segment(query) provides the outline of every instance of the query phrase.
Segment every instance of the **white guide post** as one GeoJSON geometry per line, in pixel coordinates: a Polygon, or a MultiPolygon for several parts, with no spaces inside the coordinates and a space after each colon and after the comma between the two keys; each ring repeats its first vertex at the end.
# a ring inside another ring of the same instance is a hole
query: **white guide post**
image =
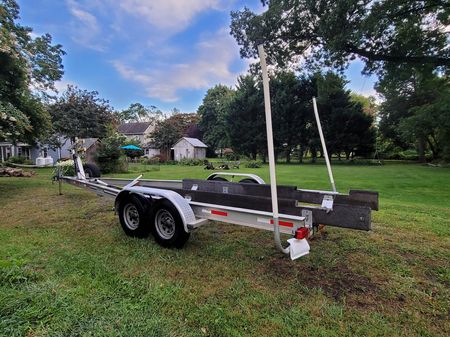
{"type": "Polygon", "coordinates": [[[321,124],[318,111],[316,99],[317,98],[313,97],[313,105],[315,117],[317,124],[320,138],[323,151],[325,159],[329,177],[333,192],[336,192],[336,188],[331,167],[330,161],[328,155],[326,144],[324,138],[321,124]]]}
{"type": "Polygon", "coordinates": [[[277,248],[283,253],[288,254],[289,252],[289,247],[283,248],[281,244],[278,219],[279,217],[278,206],[277,191],[276,176],[275,163],[273,138],[270,97],[269,84],[269,79],[267,70],[266,57],[264,49],[262,44],[257,46],[261,64],[263,83],[266,126],[267,139],[269,163],[271,193],[272,209],[274,221],[274,237],[277,248]]]}

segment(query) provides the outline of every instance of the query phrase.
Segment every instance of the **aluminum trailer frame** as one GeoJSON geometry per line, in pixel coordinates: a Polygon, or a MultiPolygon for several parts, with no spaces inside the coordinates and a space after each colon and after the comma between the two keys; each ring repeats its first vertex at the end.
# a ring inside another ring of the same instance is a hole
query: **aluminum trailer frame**
{"type": "MultiPolygon", "coordinates": [[[[119,212],[120,202],[128,195],[136,195],[154,200],[167,199],[176,207],[183,221],[184,229],[188,234],[211,221],[216,221],[270,231],[274,231],[275,222],[271,208],[270,185],[264,184],[192,179],[172,180],[137,179],[133,180],[114,178],[85,178],[61,176],[57,179],[63,182],[90,190],[101,196],[106,196],[114,198],[115,211],[119,212]]],[[[309,251],[309,246],[306,239],[313,235],[314,230],[319,224],[362,230],[371,230],[371,210],[378,210],[378,192],[351,190],[348,195],[330,191],[320,191],[299,189],[294,186],[277,186],[280,213],[278,219],[279,230],[281,234],[291,235],[292,239],[288,240],[292,259],[306,255],[309,251]],[[307,230],[306,238],[296,239],[296,233],[301,227],[307,230]]],[[[234,177],[247,176],[244,174],[225,172],[234,177]]],[[[77,156],[75,161],[80,161],[77,156]]],[[[220,175],[221,171],[215,174],[220,175]]]]}
{"type": "Polygon", "coordinates": [[[314,112],[326,161],[327,169],[333,191],[320,191],[300,189],[294,186],[278,186],[276,182],[270,99],[269,80],[263,45],[258,45],[258,51],[260,56],[263,81],[266,128],[268,146],[270,181],[269,185],[256,175],[227,172],[215,172],[205,180],[192,179],[174,180],[146,180],[139,177],[131,181],[111,178],[91,179],[86,177],[81,160],[73,149],[73,155],[76,177],[58,176],[59,181],[86,188],[104,196],[111,196],[115,198],[115,208],[125,232],[129,235],[145,228],[144,234],[148,234],[146,230],[150,227],[157,241],[163,245],[169,244],[173,245],[172,238],[176,238],[180,247],[187,241],[190,232],[211,220],[273,231],[275,244],[278,250],[295,259],[309,253],[309,245],[307,239],[313,232],[313,228],[321,224],[340,227],[364,230],[371,230],[371,210],[378,210],[378,192],[350,190],[348,195],[337,192],[322,130],[315,97],[313,100],[314,112]],[[292,235],[288,247],[282,247],[280,233],[292,235]],[[233,182],[223,178],[245,177],[244,182],[233,182]],[[149,213],[153,219],[144,219],[149,213]],[[143,226],[145,220],[148,227],[143,226]]]}

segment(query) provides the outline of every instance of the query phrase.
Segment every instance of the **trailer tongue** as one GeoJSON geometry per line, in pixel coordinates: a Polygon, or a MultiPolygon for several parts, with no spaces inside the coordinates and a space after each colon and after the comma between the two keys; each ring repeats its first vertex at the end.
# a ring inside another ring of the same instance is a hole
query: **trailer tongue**
{"type": "Polygon", "coordinates": [[[348,195],[337,192],[328,158],[315,98],[313,98],[314,110],[331,184],[333,191],[323,191],[299,189],[295,186],[279,186],[276,182],[268,77],[263,46],[258,46],[263,74],[263,79],[270,176],[270,184],[265,184],[264,180],[256,175],[225,172],[215,172],[205,180],[192,179],[174,180],[154,180],[137,178],[133,180],[110,178],[86,177],[81,160],[74,149],[73,155],[76,177],[58,176],[59,183],[64,182],[91,190],[102,196],[110,196],[115,198],[115,210],[118,214],[124,232],[129,236],[146,237],[151,233],[161,246],[181,248],[187,241],[191,232],[210,221],[217,221],[272,231],[277,249],[290,256],[293,260],[309,253],[310,247],[307,240],[319,225],[325,225],[362,230],[371,230],[371,210],[378,210],[378,192],[351,190],[348,195]],[[288,245],[283,247],[280,234],[292,236],[287,241],[288,245]],[[233,182],[237,178],[242,181],[233,182]]]}

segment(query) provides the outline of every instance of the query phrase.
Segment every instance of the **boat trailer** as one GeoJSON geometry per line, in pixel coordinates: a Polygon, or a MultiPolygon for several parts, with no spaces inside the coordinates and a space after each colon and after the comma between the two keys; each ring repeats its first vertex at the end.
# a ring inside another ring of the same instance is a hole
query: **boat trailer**
{"type": "Polygon", "coordinates": [[[269,160],[270,180],[269,185],[258,175],[226,172],[216,172],[204,179],[162,180],[144,179],[140,176],[133,180],[87,176],[76,150],[72,150],[76,174],[75,177],[57,175],[60,185],[64,182],[93,191],[99,195],[113,197],[115,210],[125,233],[130,236],[143,238],[153,234],[156,242],[165,247],[181,248],[187,241],[191,232],[211,221],[217,221],[225,223],[250,227],[274,232],[275,245],[279,251],[289,255],[294,260],[309,253],[310,247],[307,240],[314,234],[320,225],[324,225],[368,231],[371,230],[371,210],[378,210],[378,192],[359,190],[350,190],[348,194],[340,194],[336,189],[321,126],[315,98],[313,98],[313,105],[332,190],[327,191],[300,189],[295,186],[277,185],[276,180],[268,77],[264,50],[262,46],[258,46],[263,76],[264,97],[269,160]],[[281,244],[281,233],[290,236],[286,248],[281,244]]]}

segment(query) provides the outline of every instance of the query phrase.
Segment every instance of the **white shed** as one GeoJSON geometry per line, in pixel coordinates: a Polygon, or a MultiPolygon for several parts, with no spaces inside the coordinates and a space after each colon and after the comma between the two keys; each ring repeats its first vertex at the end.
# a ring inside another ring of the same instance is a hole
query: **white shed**
{"type": "Polygon", "coordinates": [[[174,144],[172,148],[174,151],[174,160],[178,161],[184,158],[195,159],[206,159],[206,149],[208,146],[196,138],[183,137],[174,144]]]}

